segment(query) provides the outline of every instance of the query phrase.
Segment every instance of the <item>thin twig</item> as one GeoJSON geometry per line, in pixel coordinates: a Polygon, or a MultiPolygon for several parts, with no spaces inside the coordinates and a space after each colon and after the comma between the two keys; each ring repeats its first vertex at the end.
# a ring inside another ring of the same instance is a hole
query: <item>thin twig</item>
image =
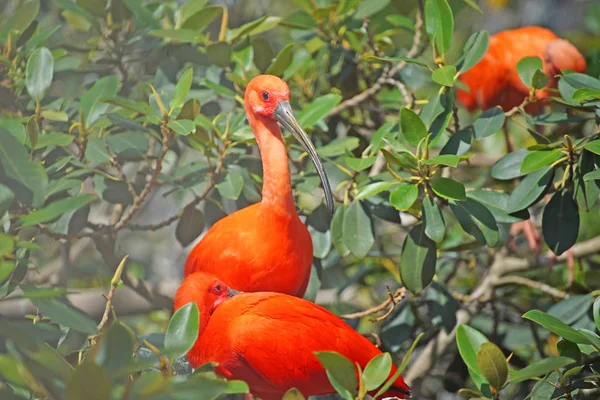
{"type": "Polygon", "coordinates": [[[391,303],[392,306],[386,313],[378,317],[370,320],[373,322],[379,322],[383,320],[388,317],[395,308],[396,304],[406,295],[406,288],[401,288],[397,289],[393,294],[388,287],[388,293],[389,297],[385,301],[380,304],[376,306],[363,311],[350,314],[346,314],[341,316],[342,318],[349,319],[357,319],[377,313],[382,311],[388,307],[391,303]]]}
{"type": "Polygon", "coordinates": [[[138,201],[138,196],[131,182],[125,173],[121,164],[118,162],[116,154],[112,150],[109,145],[106,136],[104,140],[105,147],[110,156],[110,162],[112,166],[116,168],[120,175],[122,180],[126,183],[128,190],[131,195],[134,202],[138,201]]]}
{"type": "Polygon", "coordinates": [[[98,331],[102,330],[102,329],[108,321],[110,313],[112,309],[112,299],[116,290],[121,279],[122,274],[128,258],[127,254],[122,260],[116,270],[111,282],[108,294],[105,296],[106,300],[106,306],[101,320],[98,326],[98,331]]]}
{"type": "Polygon", "coordinates": [[[500,277],[493,282],[494,286],[500,286],[504,285],[513,284],[525,286],[537,289],[551,296],[562,299],[566,299],[569,298],[569,294],[563,291],[553,287],[545,283],[532,280],[524,277],[511,275],[511,276],[500,277]]]}

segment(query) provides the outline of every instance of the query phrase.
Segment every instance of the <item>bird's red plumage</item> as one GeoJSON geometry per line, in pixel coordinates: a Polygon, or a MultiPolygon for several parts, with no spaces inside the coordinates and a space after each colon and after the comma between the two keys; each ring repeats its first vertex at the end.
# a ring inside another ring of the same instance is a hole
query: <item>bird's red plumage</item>
{"type": "Polygon", "coordinates": [[[259,75],[249,82],[245,96],[245,107],[249,122],[255,134],[262,157],[264,181],[261,202],[238,211],[215,223],[188,256],[183,276],[199,271],[215,274],[227,284],[244,291],[269,291],[285,293],[296,296],[303,296],[309,281],[313,250],[311,237],[306,227],[298,217],[293,200],[286,150],[278,124],[273,115],[278,102],[289,100],[289,90],[285,82],[275,76],[259,75]],[[269,95],[267,102],[262,97],[266,90],[269,95]]]}
{"type": "MultiPolygon", "coordinates": [[[[328,310],[306,300],[279,293],[241,293],[223,302],[216,307],[208,320],[201,314],[200,319],[205,321],[197,341],[188,354],[188,358],[192,366],[196,367],[209,362],[219,362],[215,372],[229,379],[241,379],[248,384],[253,394],[265,400],[278,399],[290,388],[295,387],[306,396],[331,394],[335,392],[328,379],[325,370],[315,355],[315,351],[336,351],[364,368],[371,359],[381,353],[373,344],[328,310]]],[[[184,281],[175,299],[176,309],[193,300],[205,314],[214,308],[205,302],[215,302],[212,297],[203,295],[214,278],[201,273],[188,276],[184,281]]],[[[385,396],[407,398],[408,388],[400,376],[385,396]]],[[[391,377],[397,370],[392,368],[391,377]]]]}
{"type": "MultiPolygon", "coordinates": [[[[520,80],[516,67],[518,62],[524,57],[535,56],[542,58],[544,71],[549,77],[547,88],[556,88],[557,82],[555,76],[563,69],[570,69],[576,72],[586,72],[585,58],[568,42],[561,39],[548,29],[534,26],[530,26],[511,30],[504,31],[491,36],[488,51],[480,62],[461,76],[461,81],[469,87],[470,91],[458,90],[458,99],[467,109],[472,110],[476,108],[486,109],[499,105],[506,111],[522,103],[529,93],[528,89],[520,80]]],[[[549,93],[545,90],[541,90],[535,95],[539,98],[547,97],[549,93]]]]}

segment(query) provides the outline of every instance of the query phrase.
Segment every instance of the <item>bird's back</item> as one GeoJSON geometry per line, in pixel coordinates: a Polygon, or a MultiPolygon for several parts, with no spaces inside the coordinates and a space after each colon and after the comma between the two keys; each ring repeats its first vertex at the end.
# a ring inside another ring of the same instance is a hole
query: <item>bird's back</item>
{"type": "MultiPolygon", "coordinates": [[[[203,363],[213,360],[219,362],[218,372],[227,377],[245,380],[255,394],[266,400],[280,398],[290,387],[295,387],[306,395],[321,395],[333,392],[323,367],[314,354],[315,351],[335,351],[364,367],[372,358],[381,353],[372,343],[326,309],[308,301],[279,293],[247,293],[236,296],[219,306],[212,316],[208,326],[198,342],[197,360],[189,361],[203,363]]],[[[402,397],[402,392],[409,390],[400,376],[388,394],[402,397]]]]}
{"type": "MultiPolygon", "coordinates": [[[[585,61],[582,56],[569,42],[560,39],[550,30],[534,26],[529,26],[512,30],[503,31],[491,36],[488,51],[480,62],[460,77],[461,81],[469,87],[470,92],[458,90],[458,99],[467,109],[472,110],[477,107],[484,109],[499,105],[506,111],[522,103],[529,91],[520,79],[516,68],[519,61],[525,57],[537,56],[543,60],[544,70],[550,78],[548,87],[556,87],[555,75],[566,68],[579,72],[585,72],[585,61]]],[[[542,97],[548,96],[546,91],[540,91],[537,96],[542,97]]]]}
{"type": "Polygon", "coordinates": [[[312,262],[312,241],[308,230],[295,213],[285,214],[263,210],[259,202],[227,216],[214,224],[189,254],[185,264],[184,276],[200,271],[215,275],[233,288],[249,292],[268,291],[285,293],[302,297],[308,284],[312,262]]]}

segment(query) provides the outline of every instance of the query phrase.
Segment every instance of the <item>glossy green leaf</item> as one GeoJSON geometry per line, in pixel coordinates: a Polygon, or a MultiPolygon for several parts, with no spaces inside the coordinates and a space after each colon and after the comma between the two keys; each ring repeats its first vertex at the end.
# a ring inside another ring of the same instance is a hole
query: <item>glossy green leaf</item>
{"type": "Polygon", "coordinates": [[[400,122],[401,130],[403,135],[409,143],[416,147],[422,139],[427,136],[427,129],[425,125],[419,116],[413,111],[407,108],[402,108],[400,114],[400,122]]]}
{"type": "Polygon", "coordinates": [[[546,166],[550,165],[559,159],[563,156],[563,154],[560,149],[551,149],[549,150],[544,150],[534,151],[526,155],[521,165],[520,172],[524,175],[529,173],[540,169],[546,166]]]}
{"type": "Polygon", "coordinates": [[[473,141],[473,129],[465,129],[455,133],[450,137],[448,141],[440,151],[440,155],[452,155],[461,156],[467,153],[471,148],[473,141]]]}
{"type": "Polygon", "coordinates": [[[503,193],[490,190],[477,189],[467,192],[467,197],[474,199],[485,206],[490,211],[497,223],[514,223],[529,219],[529,213],[527,210],[523,210],[516,213],[510,214],[507,211],[507,207],[510,195],[506,193],[503,193]]]}
{"type": "Polygon", "coordinates": [[[174,91],[173,96],[170,102],[170,107],[171,111],[181,106],[185,103],[186,99],[191,87],[193,78],[193,68],[189,68],[184,72],[182,73],[176,86],[174,91]]]}
{"type": "Polygon", "coordinates": [[[12,203],[15,197],[14,192],[7,186],[1,183],[0,184],[0,219],[4,215],[12,203]]]}
{"type": "Polygon", "coordinates": [[[360,201],[355,200],[350,205],[345,212],[343,222],[343,241],[345,245],[356,258],[361,259],[367,255],[374,243],[374,238],[373,233],[372,222],[360,201]]]}
{"type": "Polygon", "coordinates": [[[369,157],[360,158],[350,157],[346,157],[345,161],[347,165],[355,171],[359,172],[366,169],[371,167],[375,162],[377,158],[374,156],[369,157]]]}
{"type": "Polygon", "coordinates": [[[414,184],[405,184],[400,186],[399,186],[390,193],[389,200],[390,204],[397,209],[401,211],[405,211],[411,208],[417,199],[419,192],[418,186],[414,184]]]}
{"type": "Polygon", "coordinates": [[[411,153],[405,151],[397,153],[384,149],[380,149],[385,158],[388,163],[395,164],[407,169],[418,169],[418,161],[415,156],[411,153]]]}
{"type": "Polygon", "coordinates": [[[510,213],[525,209],[535,203],[546,191],[551,182],[554,175],[553,169],[548,166],[527,175],[512,192],[508,201],[507,210],[510,213]]]}
{"type": "Polygon", "coordinates": [[[573,95],[573,100],[578,102],[581,103],[586,101],[587,100],[596,100],[600,99],[600,90],[587,88],[580,88],[575,91],[573,95]]]}
{"type": "Polygon", "coordinates": [[[549,80],[548,76],[540,69],[539,69],[534,72],[532,79],[532,83],[531,86],[536,89],[540,89],[544,88],[547,84],[549,80]]]}
{"type": "Polygon", "coordinates": [[[196,0],[194,1],[189,1],[184,4],[179,8],[177,16],[176,25],[177,27],[181,27],[182,24],[191,17],[200,11],[204,9],[209,0],[196,0]]]}
{"type": "Polygon", "coordinates": [[[197,339],[199,331],[199,324],[200,318],[209,318],[209,316],[200,316],[196,303],[190,302],[180,308],[173,314],[166,331],[164,340],[165,352],[173,358],[178,358],[184,356],[193,346],[197,339]]]}
{"type": "Polygon", "coordinates": [[[477,139],[482,139],[490,136],[494,134],[499,131],[502,127],[504,123],[505,119],[505,115],[503,109],[497,106],[487,110],[483,112],[473,124],[473,128],[477,139]]]}
{"type": "MultiPolygon", "coordinates": [[[[204,29],[213,21],[220,15],[222,14],[225,9],[222,5],[212,5],[210,6],[204,7],[198,11],[193,13],[189,12],[184,16],[182,18],[180,27],[181,29],[192,30],[198,32],[204,29]]],[[[193,2],[187,2],[190,3],[195,3],[193,2]]]]}
{"type": "Polygon", "coordinates": [[[85,126],[89,127],[95,123],[108,108],[109,104],[102,100],[113,98],[117,95],[119,88],[119,79],[115,76],[106,76],[96,81],[92,87],[81,97],[80,108],[84,115],[85,126]]]}
{"type": "Polygon", "coordinates": [[[455,168],[461,160],[465,159],[465,157],[461,157],[456,155],[446,154],[435,156],[428,159],[423,160],[423,164],[428,165],[441,165],[450,166],[455,168]]]}
{"type": "Polygon", "coordinates": [[[172,120],[166,125],[178,134],[186,136],[193,132],[196,128],[194,121],[182,119],[178,119],[176,120],[172,120]]]}
{"type": "Polygon", "coordinates": [[[432,72],[432,80],[437,83],[444,86],[453,87],[456,73],[456,67],[453,65],[446,65],[437,69],[432,72]]]}
{"type": "Polygon", "coordinates": [[[299,390],[295,388],[290,388],[292,389],[287,390],[285,394],[283,395],[282,400],[305,400],[304,396],[299,390]]]}
{"type": "Polygon", "coordinates": [[[600,140],[598,139],[594,140],[593,140],[585,144],[584,147],[586,150],[598,155],[600,155],[600,140]]]}
{"type": "Polygon", "coordinates": [[[522,148],[510,153],[509,153],[498,160],[491,169],[491,176],[496,179],[501,180],[511,180],[522,176],[521,169],[521,165],[524,159],[530,152],[529,150],[522,148]]]}
{"type": "Polygon", "coordinates": [[[593,316],[594,322],[598,331],[600,331],[600,297],[597,297],[593,305],[593,316]]]}
{"type": "Polygon", "coordinates": [[[403,244],[402,255],[400,262],[400,275],[403,283],[407,289],[414,293],[420,293],[432,280],[436,271],[436,254],[437,250],[436,243],[426,236],[423,224],[419,223],[410,230],[403,244]]]}
{"type": "Polygon", "coordinates": [[[183,213],[177,224],[175,232],[175,236],[177,240],[183,247],[187,247],[191,243],[204,231],[205,221],[203,213],[193,205],[189,205],[184,208],[183,213]]]}
{"type": "Polygon", "coordinates": [[[293,51],[294,43],[289,43],[279,52],[273,61],[266,70],[264,74],[268,74],[277,76],[281,76],[290,65],[292,61],[293,57],[293,51]]]}
{"type": "Polygon", "coordinates": [[[482,344],[481,347],[477,353],[477,363],[482,374],[490,384],[493,389],[500,390],[508,378],[508,366],[504,355],[500,349],[494,343],[488,342],[482,344]]]}
{"type": "Polygon", "coordinates": [[[488,383],[479,367],[477,360],[477,355],[483,344],[488,343],[488,339],[479,331],[465,324],[462,324],[457,327],[456,334],[456,341],[459,352],[468,369],[470,375],[475,385],[479,388],[488,383]]]}
{"type": "Polygon", "coordinates": [[[355,149],[359,146],[359,139],[355,137],[344,137],[346,138],[335,139],[330,142],[326,145],[318,147],[317,150],[318,155],[322,157],[333,157],[341,155],[346,153],[355,149]]]}
{"type": "Polygon", "coordinates": [[[117,370],[130,365],[135,347],[134,338],[129,329],[119,322],[114,322],[105,333],[102,338],[99,350],[96,354],[95,361],[104,367],[106,371],[112,375],[116,375],[117,370]]]}
{"type": "Polygon", "coordinates": [[[543,68],[542,60],[538,56],[523,57],[517,64],[517,71],[520,78],[526,87],[532,87],[533,78],[536,71],[538,70],[542,70],[543,68]]]}
{"type": "Polygon", "coordinates": [[[565,339],[574,343],[581,344],[589,344],[590,342],[586,336],[580,332],[574,329],[560,320],[544,312],[537,310],[531,310],[524,314],[522,317],[530,320],[542,326],[548,330],[565,339]]]}
{"type": "Polygon", "coordinates": [[[224,68],[228,66],[231,60],[232,50],[230,46],[227,42],[222,41],[209,45],[207,48],[207,53],[208,59],[210,63],[224,68]]]}
{"type": "MultiPolygon", "coordinates": [[[[71,328],[84,333],[91,334],[96,333],[97,331],[96,323],[87,315],[70,305],[56,298],[31,298],[31,300],[43,315],[50,317],[52,321],[66,327],[71,328]]],[[[25,293],[28,290],[24,289],[25,293]]]]}
{"type": "Polygon", "coordinates": [[[96,195],[88,194],[82,194],[72,197],[70,197],[55,201],[46,206],[21,217],[20,222],[21,226],[30,226],[51,221],[56,219],[66,212],[79,209],[91,203],[97,199],[96,195]]]}
{"type": "Polygon", "coordinates": [[[565,189],[555,193],[545,207],[542,218],[542,232],[544,240],[550,249],[558,256],[573,246],[578,238],[580,221],[579,210],[571,192],[565,189]]]}
{"type": "Polygon", "coordinates": [[[450,178],[436,177],[430,180],[430,184],[433,191],[439,196],[452,200],[466,200],[466,195],[465,188],[463,184],[450,178]]]}
{"type": "Polygon", "coordinates": [[[451,45],[452,41],[452,36],[454,28],[454,19],[452,11],[447,1],[448,0],[425,0],[425,21],[426,29],[432,43],[435,43],[437,49],[440,54],[443,55],[447,52],[451,45]]]}
{"type": "Polygon", "coordinates": [[[468,198],[464,201],[451,201],[450,207],[464,231],[482,243],[484,243],[491,247],[497,246],[499,236],[499,230],[495,218],[485,205],[472,198],[468,198]]]}
{"type": "Polygon", "coordinates": [[[38,15],[40,6],[40,0],[29,0],[21,3],[20,6],[15,8],[11,18],[7,19],[3,19],[3,23],[0,29],[0,41],[4,42],[8,34],[13,30],[22,32],[31,24],[38,15]]]}
{"type": "Polygon", "coordinates": [[[440,208],[434,198],[429,197],[423,198],[423,222],[425,226],[425,234],[432,240],[439,243],[443,240],[445,233],[445,222],[440,208]]]}
{"type": "Polygon", "coordinates": [[[315,354],[327,372],[327,376],[334,387],[342,397],[347,398],[348,393],[353,399],[358,384],[356,376],[356,370],[352,362],[345,357],[335,352],[327,351],[321,351],[319,352],[315,352],[315,354]]]}
{"type": "Polygon", "coordinates": [[[45,46],[34,51],[30,56],[27,62],[26,69],[26,86],[28,94],[34,99],[42,99],[45,93],[50,86],[52,82],[54,67],[54,60],[50,51],[45,46]]]}
{"type": "Polygon", "coordinates": [[[552,371],[570,364],[574,362],[572,358],[558,356],[556,357],[550,357],[537,361],[518,371],[511,371],[509,382],[521,382],[526,380],[533,379],[552,371]]]}
{"type": "Polygon", "coordinates": [[[244,183],[244,179],[242,174],[238,168],[229,168],[227,174],[222,182],[216,185],[217,189],[219,193],[222,197],[230,199],[235,200],[239,197],[242,191],[244,183]]]}
{"type": "Polygon", "coordinates": [[[343,223],[346,210],[346,206],[342,204],[335,211],[331,223],[330,231],[333,244],[340,256],[344,257],[350,254],[350,250],[345,244],[343,239],[344,235],[343,223]]]}
{"type": "Polygon", "coordinates": [[[315,125],[329,114],[331,110],[341,102],[342,98],[341,95],[331,93],[320,96],[304,107],[298,115],[298,120],[302,127],[310,127],[315,125]]]}
{"type": "Polygon", "coordinates": [[[369,391],[376,389],[387,379],[390,373],[392,365],[392,359],[389,353],[381,353],[370,360],[364,369],[363,373],[363,377],[366,389],[369,391]]]}
{"type": "Polygon", "coordinates": [[[357,195],[355,196],[355,200],[360,200],[380,193],[388,190],[399,183],[395,181],[379,181],[381,182],[376,182],[368,184],[359,188],[357,195]]]}
{"type": "Polygon", "coordinates": [[[96,400],[109,400],[111,393],[111,386],[108,374],[104,368],[89,361],[85,361],[77,367],[68,382],[66,390],[66,400],[79,400],[83,399],[96,400]]]}
{"type": "Polygon", "coordinates": [[[595,170],[594,156],[591,152],[584,150],[580,152],[578,162],[573,174],[573,188],[574,196],[579,208],[585,211],[589,211],[599,199],[600,195],[600,187],[595,180],[600,178],[600,170],[595,170]]]}
{"type": "Polygon", "coordinates": [[[479,62],[487,52],[489,45],[489,33],[486,31],[479,31],[474,33],[468,38],[463,50],[464,59],[459,71],[461,73],[465,73],[479,62]]]}

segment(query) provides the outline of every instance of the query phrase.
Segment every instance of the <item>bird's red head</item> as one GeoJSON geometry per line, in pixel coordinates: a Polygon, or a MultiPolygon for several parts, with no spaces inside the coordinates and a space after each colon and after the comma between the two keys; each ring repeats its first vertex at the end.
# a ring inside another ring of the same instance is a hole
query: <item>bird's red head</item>
{"type": "Polygon", "coordinates": [[[229,287],[222,281],[211,275],[201,272],[197,272],[187,276],[182,282],[174,298],[174,307],[175,311],[182,307],[186,304],[192,302],[196,303],[200,313],[200,333],[202,332],[209,320],[209,316],[213,313],[217,306],[240,292],[229,287]]]}
{"type": "Polygon", "coordinates": [[[258,75],[249,82],[246,88],[244,101],[247,112],[259,116],[265,117],[271,119],[275,119],[275,110],[281,101],[289,101],[290,95],[289,88],[285,81],[273,75],[258,75]]]}

